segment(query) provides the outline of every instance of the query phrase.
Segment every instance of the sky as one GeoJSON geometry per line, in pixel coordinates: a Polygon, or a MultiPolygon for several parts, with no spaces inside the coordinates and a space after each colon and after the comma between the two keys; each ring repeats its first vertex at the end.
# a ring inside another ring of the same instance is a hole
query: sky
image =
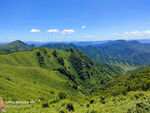
{"type": "Polygon", "coordinates": [[[0,0],[0,42],[4,42],[17,40],[28,41],[43,41],[41,42],[50,41],[96,41],[105,40],[128,39],[150,39],[150,0],[0,0]]]}

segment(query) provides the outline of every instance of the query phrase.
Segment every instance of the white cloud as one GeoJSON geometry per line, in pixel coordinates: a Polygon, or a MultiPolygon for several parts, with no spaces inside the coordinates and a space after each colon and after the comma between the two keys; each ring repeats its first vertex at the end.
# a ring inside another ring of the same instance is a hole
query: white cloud
{"type": "Polygon", "coordinates": [[[46,32],[49,33],[56,33],[60,31],[57,29],[50,29],[46,32]]]}
{"type": "Polygon", "coordinates": [[[36,29],[31,29],[30,32],[35,33],[36,32],[40,32],[40,30],[36,29]]]}
{"type": "Polygon", "coordinates": [[[150,34],[150,31],[144,31],[144,34],[150,34]]]}
{"type": "Polygon", "coordinates": [[[126,39],[134,39],[132,38],[137,39],[135,38],[139,39],[137,38],[141,39],[139,38],[150,38],[150,30],[146,30],[148,31],[136,31],[130,32],[126,32],[120,35],[119,33],[118,36],[119,36],[126,39]]]}
{"type": "Polygon", "coordinates": [[[129,33],[130,32],[125,32],[124,35],[128,35],[129,33]]]}
{"type": "Polygon", "coordinates": [[[131,35],[142,35],[143,33],[138,31],[135,31],[131,32],[131,35]]]}
{"type": "Polygon", "coordinates": [[[61,34],[71,34],[75,32],[75,30],[71,29],[66,29],[62,31],[61,34]]]}
{"type": "Polygon", "coordinates": [[[86,27],[85,25],[80,28],[84,29],[86,28],[86,27]]]}

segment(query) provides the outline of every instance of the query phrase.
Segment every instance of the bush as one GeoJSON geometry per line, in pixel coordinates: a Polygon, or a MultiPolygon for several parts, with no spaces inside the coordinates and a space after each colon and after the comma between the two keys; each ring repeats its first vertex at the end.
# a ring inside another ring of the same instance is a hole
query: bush
{"type": "Polygon", "coordinates": [[[60,111],[58,112],[60,113],[64,113],[66,112],[62,110],[60,111]]]}
{"type": "Polygon", "coordinates": [[[74,111],[74,107],[72,103],[68,103],[67,106],[67,110],[70,111],[74,111]]]}
{"type": "Polygon", "coordinates": [[[43,108],[48,107],[49,107],[49,104],[47,103],[43,103],[42,106],[43,108]]]}
{"type": "Polygon", "coordinates": [[[66,93],[60,92],[58,95],[59,99],[61,100],[66,98],[67,96],[67,94],[66,93]]]}
{"type": "Polygon", "coordinates": [[[57,99],[52,101],[51,100],[50,104],[58,103],[60,101],[57,99]]]}
{"type": "Polygon", "coordinates": [[[64,66],[64,62],[63,58],[59,57],[61,58],[58,58],[58,62],[63,66],[64,66]]]}
{"type": "Polygon", "coordinates": [[[58,54],[56,50],[54,50],[52,54],[56,57],[58,56],[58,54]]]}
{"type": "Polygon", "coordinates": [[[89,113],[97,113],[97,111],[93,110],[89,113]]]}
{"type": "Polygon", "coordinates": [[[39,56],[40,58],[41,54],[40,52],[39,52],[37,52],[37,56],[39,56]]]}
{"type": "Polygon", "coordinates": [[[51,94],[55,94],[55,92],[54,91],[50,91],[51,94]]]}
{"type": "Polygon", "coordinates": [[[86,105],[88,109],[90,106],[89,104],[86,105]]]}
{"type": "Polygon", "coordinates": [[[90,99],[90,104],[93,104],[94,102],[93,98],[91,101],[90,99]]]}

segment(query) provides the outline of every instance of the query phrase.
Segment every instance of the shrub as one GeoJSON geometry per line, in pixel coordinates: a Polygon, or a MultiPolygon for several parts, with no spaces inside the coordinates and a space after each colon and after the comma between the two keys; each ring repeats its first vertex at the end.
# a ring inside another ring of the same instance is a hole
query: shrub
{"type": "Polygon", "coordinates": [[[56,58],[58,55],[57,51],[55,50],[54,49],[53,54],[56,58]]]}
{"type": "Polygon", "coordinates": [[[94,102],[93,98],[91,101],[90,99],[90,104],[94,103],[94,102]]]}
{"type": "Polygon", "coordinates": [[[63,58],[59,57],[61,58],[58,58],[58,62],[63,66],[64,66],[64,62],[63,58]]]}
{"type": "Polygon", "coordinates": [[[105,98],[101,97],[100,98],[100,102],[103,104],[105,104],[105,98]]]}
{"type": "Polygon", "coordinates": [[[50,104],[58,103],[60,101],[57,99],[52,101],[51,100],[50,104]]]}
{"type": "Polygon", "coordinates": [[[97,113],[97,111],[93,110],[89,113],[97,113]]]}
{"type": "Polygon", "coordinates": [[[91,107],[89,106],[91,105],[87,104],[87,108],[91,107]]]}
{"type": "Polygon", "coordinates": [[[67,96],[67,94],[66,93],[60,92],[58,95],[59,99],[61,100],[66,98],[67,96]]]}
{"type": "Polygon", "coordinates": [[[50,91],[51,94],[55,94],[55,92],[54,91],[50,91]]]}
{"type": "Polygon", "coordinates": [[[70,111],[74,111],[74,107],[72,103],[68,103],[67,106],[67,110],[70,111]]]}
{"type": "Polygon", "coordinates": [[[60,111],[58,112],[60,113],[64,113],[66,112],[62,110],[60,111]]]}
{"type": "Polygon", "coordinates": [[[42,106],[43,108],[48,107],[49,107],[49,104],[47,103],[43,103],[42,106]]]}
{"type": "Polygon", "coordinates": [[[40,52],[39,52],[37,52],[37,56],[39,56],[40,58],[41,54],[40,52]]]}

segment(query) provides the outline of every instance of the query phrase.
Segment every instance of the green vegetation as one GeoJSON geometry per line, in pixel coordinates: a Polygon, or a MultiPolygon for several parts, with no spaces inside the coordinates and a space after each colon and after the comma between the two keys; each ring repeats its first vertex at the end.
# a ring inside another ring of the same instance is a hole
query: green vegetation
{"type": "MultiPolygon", "coordinates": [[[[111,41],[104,44],[98,45],[98,44],[90,46],[80,46],[72,44],[59,43],[53,44],[48,44],[41,46],[43,47],[55,49],[63,49],[63,50],[67,49],[72,48],[80,50],[88,56],[98,62],[103,63],[116,64],[123,67],[126,66],[135,67],[145,65],[149,65],[150,63],[149,56],[150,58],[150,44],[143,44],[137,41],[132,41],[118,40],[116,41],[111,41]]],[[[28,45],[18,40],[4,46],[0,46],[0,54],[10,53],[11,52],[15,51],[30,50],[34,48],[37,48],[33,45],[28,45]]]]}
{"type": "Polygon", "coordinates": [[[55,50],[43,48],[37,48],[37,49],[30,51],[28,51],[16,52],[4,55],[0,55],[0,80],[1,78],[0,87],[1,87],[0,91],[0,95],[4,97],[7,100],[18,99],[37,99],[42,98],[42,95],[46,96],[46,98],[51,98],[56,97],[50,92],[52,91],[56,92],[56,94],[59,92],[64,92],[68,94],[69,95],[75,95],[79,92],[85,93],[85,94],[93,91],[96,87],[102,83],[107,80],[109,80],[122,73],[116,72],[117,68],[113,70],[110,66],[102,65],[98,64],[93,60],[88,57],[81,52],[73,49],[63,50],[55,50]],[[24,94],[23,96],[21,95],[24,94]]]}
{"type": "Polygon", "coordinates": [[[32,46],[26,44],[23,42],[19,40],[16,41],[15,41],[11,43],[7,44],[9,45],[0,46],[0,54],[8,53],[16,51],[30,50],[36,47],[34,45],[30,45],[32,46]]]}
{"type": "Polygon", "coordinates": [[[149,60],[150,54],[150,44],[144,44],[140,43],[137,41],[130,41],[119,40],[115,41],[112,41],[105,44],[99,45],[98,44],[90,46],[84,46],[86,47],[79,46],[72,44],[62,44],[64,43],[56,44],[51,44],[43,45],[43,47],[51,48],[56,49],[64,49],[71,48],[78,49],[85,53],[88,56],[98,62],[105,63],[110,63],[119,65],[123,66],[124,65],[129,66],[127,65],[131,66],[136,67],[134,66],[149,65],[150,63],[150,58],[149,60]]]}
{"type": "Polygon", "coordinates": [[[107,96],[106,94],[115,96],[120,95],[126,95],[128,92],[133,91],[149,91],[150,89],[150,68],[148,67],[138,72],[134,72],[134,73],[123,76],[120,76],[100,86],[102,87],[97,91],[99,91],[101,95],[102,94],[106,96],[107,96]]]}
{"type": "Polygon", "coordinates": [[[41,103],[41,102],[35,104],[31,104],[29,107],[13,108],[7,109],[7,112],[10,113],[29,113],[27,112],[34,113],[67,113],[71,112],[76,113],[114,113],[149,113],[150,111],[150,103],[149,105],[150,99],[150,92],[145,92],[142,91],[138,92],[130,92],[126,95],[127,96],[121,95],[114,97],[115,96],[104,98],[99,95],[95,96],[92,96],[84,97],[81,99],[76,100],[76,101],[68,99],[62,100],[55,103],[51,103],[49,102],[42,104],[41,103]],[[91,101],[92,100],[95,102],[91,103],[91,101]]]}
{"type": "Polygon", "coordinates": [[[48,48],[41,47],[36,49],[26,48],[30,51],[25,51],[21,49],[9,49],[13,52],[2,51],[0,57],[0,94],[3,98],[6,103],[8,113],[67,113],[71,112],[78,113],[138,113],[150,113],[150,66],[133,67],[130,65],[124,65],[122,62],[121,64],[124,68],[128,74],[124,75],[125,73],[121,68],[117,67],[121,65],[117,62],[117,66],[112,64],[104,64],[98,63],[89,57],[79,50],[76,50],[72,48],[63,50],[48,49],[48,48]],[[8,103],[5,101],[26,101],[30,103],[26,104],[17,103],[8,103]]]}

